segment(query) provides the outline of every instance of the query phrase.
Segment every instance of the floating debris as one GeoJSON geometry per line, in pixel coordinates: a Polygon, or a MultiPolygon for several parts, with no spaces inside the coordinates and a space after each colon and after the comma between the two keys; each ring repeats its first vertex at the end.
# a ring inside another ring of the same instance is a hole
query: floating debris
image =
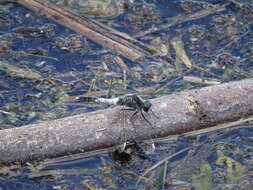
{"type": "Polygon", "coordinates": [[[125,11],[131,2],[131,1],[128,2],[124,0],[84,0],[86,1],[74,0],[65,1],[57,0],[50,0],[48,1],[58,5],[76,12],[76,13],[90,17],[103,18],[113,18],[120,15],[121,14],[125,11]]]}
{"type": "Polygon", "coordinates": [[[80,35],[73,34],[65,38],[57,38],[57,39],[54,45],[58,48],[62,50],[73,52],[73,51],[77,51],[81,50],[86,51],[88,50],[88,43],[85,37],[84,37],[80,35]]]}
{"type": "Polygon", "coordinates": [[[39,80],[43,78],[39,73],[35,72],[30,69],[26,68],[28,69],[21,68],[8,63],[3,61],[0,61],[0,70],[4,71],[5,73],[6,71],[6,74],[11,76],[14,77],[28,79],[39,80]]]}
{"type": "Polygon", "coordinates": [[[55,35],[55,29],[54,25],[50,24],[46,24],[41,27],[19,27],[15,29],[13,29],[13,32],[26,36],[37,37],[51,37],[55,35]]]}
{"type": "Polygon", "coordinates": [[[181,60],[185,65],[186,67],[191,68],[192,68],[193,65],[192,64],[184,49],[184,46],[182,40],[178,37],[174,39],[171,43],[173,47],[175,50],[177,58],[181,60]]]}
{"type": "Polygon", "coordinates": [[[149,24],[159,23],[163,22],[161,20],[162,17],[161,14],[158,10],[155,4],[148,4],[143,1],[144,2],[138,3],[134,3],[133,6],[129,7],[129,9],[126,15],[124,15],[124,20],[123,24],[125,25],[125,28],[127,28],[132,32],[138,32],[142,30],[143,28],[149,24]]]}
{"type": "Polygon", "coordinates": [[[184,80],[189,82],[203,84],[212,85],[216,85],[222,83],[216,79],[198,78],[200,77],[192,76],[184,76],[183,79],[184,80]]]}
{"type": "Polygon", "coordinates": [[[153,46],[154,47],[156,48],[155,52],[157,52],[156,54],[163,57],[168,55],[169,51],[168,42],[163,41],[161,38],[162,37],[157,37],[151,40],[153,41],[150,42],[153,46]]]}
{"type": "Polygon", "coordinates": [[[10,54],[12,50],[11,49],[11,42],[7,40],[1,39],[0,40],[0,55],[3,55],[10,54]]]}

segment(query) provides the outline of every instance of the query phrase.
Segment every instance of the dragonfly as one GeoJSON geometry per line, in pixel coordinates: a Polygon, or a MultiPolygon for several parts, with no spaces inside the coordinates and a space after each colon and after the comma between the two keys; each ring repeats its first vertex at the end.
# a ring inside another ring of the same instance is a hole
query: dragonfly
{"type": "MultiPolygon", "coordinates": [[[[135,126],[133,122],[133,117],[140,112],[144,120],[153,128],[153,126],[149,120],[144,116],[143,112],[147,112],[152,111],[151,109],[152,105],[150,101],[142,98],[139,96],[135,94],[129,94],[131,95],[126,95],[121,97],[113,98],[109,98],[89,97],[78,97],[75,99],[79,102],[86,103],[96,103],[101,104],[99,103],[110,105],[116,105],[128,107],[121,110],[125,110],[134,111],[130,118],[130,121],[133,126],[135,126]]],[[[125,131],[124,134],[125,141],[122,147],[120,152],[124,152],[126,149],[128,141],[127,142],[125,131]]],[[[154,151],[155,147],[153,140],[152,141],[152,152],[154,151]]],[[[152,112],[154,115],[155,116],[156,115],[152,112]]],[[[124,131],[124,126],[123,129],[124,131]]]]}
{"type": "Polygon", "coordinates": [[[115,105],[126,106],[127,108],[122,110],[127,110],[134,111],[130,118],[130,122],[134,125],[133,121],[132,121],[134,116],[140,112],[144,120],[151,126],[152,126],[151,122],[144,116],[143,111],[146,112],[150,111],[152,105],[150,101],[142,99],[141,97],[135,94],[129,94],[131,95],[126,95],[122,97],[114,98],[107,98],[89,97],[78,97],[76,100],[80,102],[84,102],[86,103],[90,102],[97,103],[101,103],[111,105],[115,105]]]}

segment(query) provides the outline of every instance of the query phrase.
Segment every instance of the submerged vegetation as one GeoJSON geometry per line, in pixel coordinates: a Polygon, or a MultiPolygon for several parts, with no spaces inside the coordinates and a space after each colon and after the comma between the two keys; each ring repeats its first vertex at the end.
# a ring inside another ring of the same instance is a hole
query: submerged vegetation
{"type": "MultiPolygon", "coordinates": [[[[217,84],[229,81],[253,77],[253,41],[252,34],[253,7],[250,0],[211,1],[187,0],[159,1],[153,0],[108,0],[84,1],[72,0],[66,1],[50,0],[49,2],[72,11],[81,16],[96,20],[116,30],[110,32],[114,34],[121,32],[127,33],[132,39],[125,34],[125,38],[151,54],[135,61],[131,61],[125,57],[95,42],[28,9],[15,2],[1,1],[0,8],[0,129],[11,128],[42,121],[54,119],[98,109],[92,106],[76,104],[73,100],[79,96],[90,96],[113,97],[131,93],[137,93],[149,98],[160,96],[182,90],[217,84]]],[[[212,133],[208,136],[202,135],[189,138],[185,137],[178,140],[161,142],[150,160],[144,160],[135,154],[129,163],[116,162],[111,163],[111,158],[106,154],[100,154],[99,158],[93,157],[78,158],[76,162],[68,161],[50,166],[46,163],[39,169],[31,165],[21,168],[0,168],[0,186],[12,187],[12,182],[22,189],[33,188],[42,188],[49,189],[53,186],[59,189],[69,188],[82,189],[115,189],[119,186],[123,188],[135,188],[140,172],[151,166],[152,162],[159,162],[162,158],[172,154],[176,156],[166,160],[160,168],[150,171],[139,180],[139,189],[149,187],[155,189],[167,188],[188,189],[248,189],[253,186],[252,177],[252,129],[244,127],[238,131],[225,131],[226,135],[212,133]],[[89,167],[89,159],[93,162],[95,169],[89,167]],[[76,166],[72,169],[66,169],[68,164],[76,166]],[[121,185],[115,178],[119,178],[125,184],[121,185]],[[187,151],[177,154],[181,150],[187,147],[187,151]],[[74,180],[78,180],[78,185],[74,185],[74,180]],[[88,167],[83,167],[81,163],[88,167]]]]}

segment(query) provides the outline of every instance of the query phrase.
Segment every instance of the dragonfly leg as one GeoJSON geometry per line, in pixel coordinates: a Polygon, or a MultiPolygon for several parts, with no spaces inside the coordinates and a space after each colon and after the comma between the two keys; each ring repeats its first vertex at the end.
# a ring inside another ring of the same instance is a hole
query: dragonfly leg
{"type": "Polygon", "coordinates": [[[151,122],[147,120],[142,111],[141,109],[140,111],[142,116],[145,121],[152,127],[152,126],[151,122]]]}
{"type": "Polygon", "coordinates": [[[159,117],[154,113],[152,109],[150,109],[150,112],[157,118],[155,119],[159,119],[159,117]]]}
{"type": "Polygon", "coordinates": [[[139,112],[138,108],[137,111],[135,108],[135,112],[131,115],[130,120],[131,123],[134,127],[135,133],[137,133],[136,129],[135,125],[136,126],[133,121],[133,117],[139,112]]]}
{"type": "Polygon", "coordinates": [[[130,120],[131,123],[134,127],[135,125],[133,122],[133,118],[139,111],[139,109],[136,110],[135,108],[135,112],[131,115],[130,120]]]}
{"type": "Polygon", "coordinates": [[[130,120],[131,123],[134,127],[135,125],[132,120],[134,116],[138,113],[140,109],[128,108],[124,108],[120,110],[123,111],[136,111],[131,115],[130,120]]]}

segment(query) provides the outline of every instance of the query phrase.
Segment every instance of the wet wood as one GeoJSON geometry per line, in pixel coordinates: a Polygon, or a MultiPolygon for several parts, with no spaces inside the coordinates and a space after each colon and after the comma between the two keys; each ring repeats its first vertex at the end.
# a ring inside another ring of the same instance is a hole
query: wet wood
{"type": "Polygon", "coordinates": [[[141,58],[145,55],[149,54],[148,52],[126,40],[122,37],[115,35],[108,30],[109,29],[102,26],[105,26],[97,21],[95,22],[90,19],[83,17],[81,17],[69,11],[51,4],[50,4],[43,0],[16,0],[15,2],[19,3],[36,12],[37,12],[41,15],[46,17],[56,22],[72,29],[84,35],[91,40],[120,54],[124,56],[129,59],[134,61],[141,58]]]}
{"type": "Polygon", "coordinates": [[[236,120],[253,114],[253,79],[248,79],[199,89],[172,94],[151,100],[155,115],[150,112],[144,114],[154,126],[150,126],[139,114],[133,120],[135,126],[132,125],[128,118],[133,114],[129,111],[122,112],[120,107],[109,108],[105,110],[73,116],[37,124],[29,125],[23,127],[3,130],[0,131],[0,165],[8,164],[16,162],[24,162],[39,159],[56,157],[69,154],[85,152],[92,150],[96,150],[117,145],[124,142],[124,133],[127,139],[141,140],[178,134],[199,129],[207,128],[217,124],[236,120]],[[123,118],[124,114],[126,117],[126,122],[123,118]]]}

